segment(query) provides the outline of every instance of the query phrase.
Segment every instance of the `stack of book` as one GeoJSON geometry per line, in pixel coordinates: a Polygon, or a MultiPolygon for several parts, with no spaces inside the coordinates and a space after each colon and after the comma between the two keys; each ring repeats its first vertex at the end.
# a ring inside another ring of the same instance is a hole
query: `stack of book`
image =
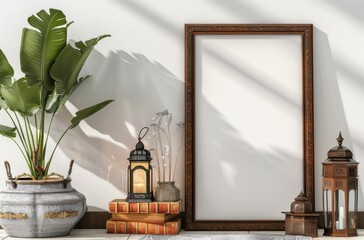
{"type": "Polygon", "coordinates": [[[141,234],[177,234],[181,228],[181,221],[180,217],[181,207],[181,200],[173,202],[151,202],[147,203],[139,202],[128,202],[124,199],[115,199],[109,203],[109,211],[113,217],[106,222],[107,233],[141,234]]]}

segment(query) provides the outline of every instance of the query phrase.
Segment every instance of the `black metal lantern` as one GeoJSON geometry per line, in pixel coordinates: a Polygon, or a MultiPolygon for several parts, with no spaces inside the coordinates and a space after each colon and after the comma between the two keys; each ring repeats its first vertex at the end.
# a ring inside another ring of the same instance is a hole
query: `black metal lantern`
{"type": "Polygon", "coordinates": [[[358,199],[358,177],[357,173],[358,169],[358,162],[352,159],[353,154],[350,150],[342,145],[343,139],[340,133],[337,139],[338,145],[330,150],[328,153],[328,159],[322,163],[323,167],[323,197],[324,219],[324,235],[327,236],[342,237],[357,236],[358,220],[357,222],[358,199]]]}
{"type": "Polygon", "coordinates": [[[138,139],[138,143],[136,145],[136,149],[130,152],[129,160],[128,175],[128,193],[127,202],[150,202],[153,200],[152,189],[152,175],[153,177],[152,168],[149,162],[152,160],[150,152],[144,148],[144,144],[140,141],[147,133],[149,129],[148,127],[145,127],[140,130],[138,139]],[[145,128],[147,130],[142,137],[140,135],[145,128]]]}

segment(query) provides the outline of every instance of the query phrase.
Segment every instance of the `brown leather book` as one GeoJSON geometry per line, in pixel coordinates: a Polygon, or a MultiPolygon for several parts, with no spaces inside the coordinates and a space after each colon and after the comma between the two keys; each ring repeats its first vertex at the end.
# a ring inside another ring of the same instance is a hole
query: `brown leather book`
{"type": "Polygon", "coordinates": [[[109,203],[109,212],[112,213],[154,213],[175,214],[179,214],[181,211],[181,206],[182,202],[181,200],[173,202],[151,202],[147,203],[139,202],[128,202],[124,199],[116,199],[110,202],[109,203]]]}
{"type": "Polygon", "coordinates": [[[162,235],[166,234],[171,235],[178,234],[181,229],[181,219],[177,217],[177,219],[163,223],[149,223],[141,222],[135,221],[137,222],[131,222],[116,220],[111,219],[106,222],[107,233],[130,234],[151,234],[162,235]]]}
{"type": "Polygon", "coordinates": [[[112,213],[112,220],[126,221],[131,222],[136,222],[155,223],[164,223],[175,219],[179,217],[179,215],[177,214],[162,214],[156,213],[158,214],[152,213],[112,213]]]}

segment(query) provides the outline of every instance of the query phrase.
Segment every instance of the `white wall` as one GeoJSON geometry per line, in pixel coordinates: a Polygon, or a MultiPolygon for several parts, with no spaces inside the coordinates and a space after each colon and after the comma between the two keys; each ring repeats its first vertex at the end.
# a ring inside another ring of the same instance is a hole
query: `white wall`
{"type": "MultiPolygon", "coordinates": [[[[116,101],[101,113],[92,117],[66,137],[58,152],[52,170],[66,174],[69,159],[75,159],[77,164],[73,173],[73,186],[86,195],[89,205],[101,209],[106,209],[108,201],[117,197],[125,197],[127,157],[136,142],[136,132],[142,127],[147,125],[155,112],[168,108],[178,121],[184,118],[183,98],[184,94],[184,23],[314,23],[315,138],[316,178],[316,208],[321,211],[321,163],[326,157],[327,151],[336,144],[337,133],[341,130],[345,139],[344,144],[353,150],[356,160],[360,162],[364,157],[364,108],[364,62],[362,58],[364,51],[364,16],[362,12],[364,2],[357,0],[342,1],[338,0],[299,0],[295,1],[285,0],[265,1],[232,0],[228,1],[214,0],[156,0],[152,1],[130,0],[33,0],[3,0],[0,10],[0,46],[17,72],[17,77],[21,76],[19,69],[19,51],[21,31],[26,24],[27,17],[41,9],[56,8],[63,10],[69,21],[75,21],[69,32],[69,39],[84,40],[105,33],[111,34],[113,38],[105,39],[99,44],[86,65],[84,70],[95,77],[83,86],[71,100],[72,105],[78,109],[88,106],[104,99],[115,99],[116,101]]],[[[11,141],[1,137],[0,160],[10,160],[14,174],[26,171],[25,164],[11,141]]],[[[69,112],[65,109],[58,119],[52,137],[56,139],[62,129],[70,118],[69,112]]],[[[359,167],[360,181],[360,203],[364,200],[363,167],[362,163],[359,167]]],[[[178,185],[183,189],[184,162],[180,158],[179,167],[178,185]]],[[[2,112],[0,123],[10,124],[2,112]]],[[[0,179],[5,179],[5,169],[0,167],[0,179]]],[[[360,204],[360,211],[364,209],[364,205],[360,204]]]]}

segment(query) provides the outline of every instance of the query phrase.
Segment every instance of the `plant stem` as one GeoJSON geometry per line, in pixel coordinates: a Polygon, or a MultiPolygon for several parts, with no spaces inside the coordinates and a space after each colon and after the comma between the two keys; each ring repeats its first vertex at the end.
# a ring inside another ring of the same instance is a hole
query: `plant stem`
{"type": "Polygon", "coordinates": [[[31,140],[29,131],[27,122],[26,118],[27,120],[26,116],[23,117],[25,129],[26,133],[27,139],[28,144],[31,157],[32,159],[34,155],[34,145],[33,147],[32,142],[31,140]]]}
{"type": "MultiPolygon", "coordinates": [[[[47,135],[45,142],[44,151],[44,156],[46,153],[47,149],[47,145],[50,132],[52,124],[55,114],[55,113],[54,111],[50,120],[48,128],[47,135]]],[[[43,163],[42,167],[44,167],[44,165],[45,161],[41,162],[43,163]]]]}
{"type": "Polygon", "coordinates": [[[172,169],[172,156],[173,158],[172,151],[171,141],[170,132],[170,128],[168,123],[167,127],[168,126],[167,128],[168,132],[168,136],[167,140],[170,147],[169,152],[170,150],[169,158],[170,162],[169,167],[169,181],[171,181],[172,169]]]}
{"type": "MultiPolygon", "coordinates": [[[[159,132],[158,130],[159,136],[160,141],[161,149],[165,149],[163,148],[162,147],[162,141],[160,137],[161,136],[160,133],[161,130],[167,140],[167,143],[170,147],[170,151],[171,149],[170,141],[167,134],[167,133],[165,129],[161,127],[159,127],[159,132]]],[[[162,154],[163,164],[164,162],[163,167],[163,181],[167,180],[165,178],[165,171],[166,165],[165,167],[166,163],[165,165],[166,161],[166,157],[167,155],[164,151],[164,154],[162,154]]],[[[170,165],[169,168],[171,167],[170,165]]],[[[163,116],[162,117],[163,119],[163,116]]]]}
{"type": "MultiPolygon", "coordinates": [[[[26,127],[27,131],[28,139],[29,142],[29,135],[28,130],[30,133],[31,141],[32,145],[31,154],[31,159],[35,159],[37,157],[38,151],[38,145],[36,145],[33,134],[30,123],[29,119],[26,115],[24,118],[26,127]]],[[[31,172],[33,174],[34,172],[35,171],[31,172]]]]}
{"type": "MultiPolygon", "coordinates": [[[[157,172],[158,176],[158,182],[162,181],[161,180],[161,175],[160,160],[158,150],[158,142],[155,136],[154,137],[155,145],[156,149],[155,147],[155,152],[158,170],[157,172]]],[[[156,128],[157,127],[153,126],[153,131],[156,135],[156,128]]]]}
{"type": "Polygon", "coordinates": [[[38,136],[38,128],[37,117],[35,113],[34,117],[35,131],[36,146],[37,144],[38,146],[39,141],[38,136]]]}
{"type": "Polygon", "coordinates": [[[27,123],[29,129],[32,142],[33,146],[33,148],[34,150],[36,145],[35,142],[33,132],[32,133],[30,122],[28,117],[26,117],[27,123]]]}
{"type": "Polygon", "coordinates": [[[156,155],[157,159],[158,173],[158,182],[162,181],[161,180],[161,172],[160,161],[159,157],[158,150],[155,150],[156,155]]]}
{"type": "Polygon", "coordinates": [[[160,152],[162,156],[161,155],[162,165],[162,177],[163,183],[165,180],[165,155],[163,151],[163,147],[162,142],[161,135],[160,131],[164,129],[161,127],[163,120],[163,114],[161,114],[159,119],[157,127],[158,138],[159,142],[160,152]]]}
{"type": "Polygon", "coordinates": [[[160,152],[162,156],[161,155],[162,165],[162,171],[163,181],[165,181],[165,176],[164,178],[165,173],[164,160],[163,161],[164,157],[162,145],[160,130],[162,128],[158,127],[158,131],[157,129],[159,144],[160,152]]]}
{"type": "Polygon", "coordinates": [[[45,116],[45,109],[42,109],[40,124],[39,135],[39,153],[38,157],[39,159],[36,159],[36,165],[39,166],[39,165],[44,166],[44,157],[45,159],[44,152],[44,134],[45,116]],[[39,164],[39,160],[41,161],[41,164],[39,164]]]}
{"type": "Polygon", "coordinates": [[[14,127],[15,127],[19,137],[21,141],[22,145],[24,149],[27,154],[28,158],[30,158],[29,154],[28,152],[24,141],[19,130],[19,127],[21,130],[21,126],[17,126],[13,118],[7,110],[5,109],[6,112],[13,123],[14,127]]]}
{"type": "Polygon", "coordinates": [[[11,138],[11,139],[16,145],[19,149],[23,156],[26,161],[26,162],[31,173],[32,174],[34,173],[33,168],[32,170],[31,164],[29,160],[25,154],[23,150],[20,146],[15,140],[16,139],[11,138]]]}
{"type": "MultiPolygon", "coordinates": [[[[160,135],[159,128],[157,132],[158,132],[159,147],[161,155],[160,159],[162,162],[161,161],[162,165],[162,174],[164,177],[164,171],[165,171],[164,167],[164,163],[163,158],[164,158],[162,144],[161,137],[161,133],[160,135]]],[[[163,176],[163,178],[163,183],[165,180],[163,176]]]]}
{"type": "Polygon", "coordinates": [[[31,148],[29,146],[29,142],[27,142],[24,134],[22,125],[21,125],[18,117],[15,111],[14,113],[15,117],[19,126],[21,135],[19,135],[23,138],[24,142],[24,146],[25,145],[24,147],[27,149],[28,155],[29,156],[31,156],[31,148]]]}
{"type": "Polygon", "coordinates": [[[166,179],[165,176],[166,165],[165,162],[166,162],[165,155],[166,157],[165,150],[162,155],[163,166],[162,166],[163,168],[162,177],[164,183],[166,179]]]}
{"type": "Polygon", "coordinates": [[[68,127],[63,133],[59,139],[56,144],[48,161],[45,169],[45,174],[44,174],[45,176],[49,174],[48,173],[49,167],[53,158],[53,156],[59,144],[65,135],[68,131],[69,130],[71,129],[72,125],[68,127]]]}

